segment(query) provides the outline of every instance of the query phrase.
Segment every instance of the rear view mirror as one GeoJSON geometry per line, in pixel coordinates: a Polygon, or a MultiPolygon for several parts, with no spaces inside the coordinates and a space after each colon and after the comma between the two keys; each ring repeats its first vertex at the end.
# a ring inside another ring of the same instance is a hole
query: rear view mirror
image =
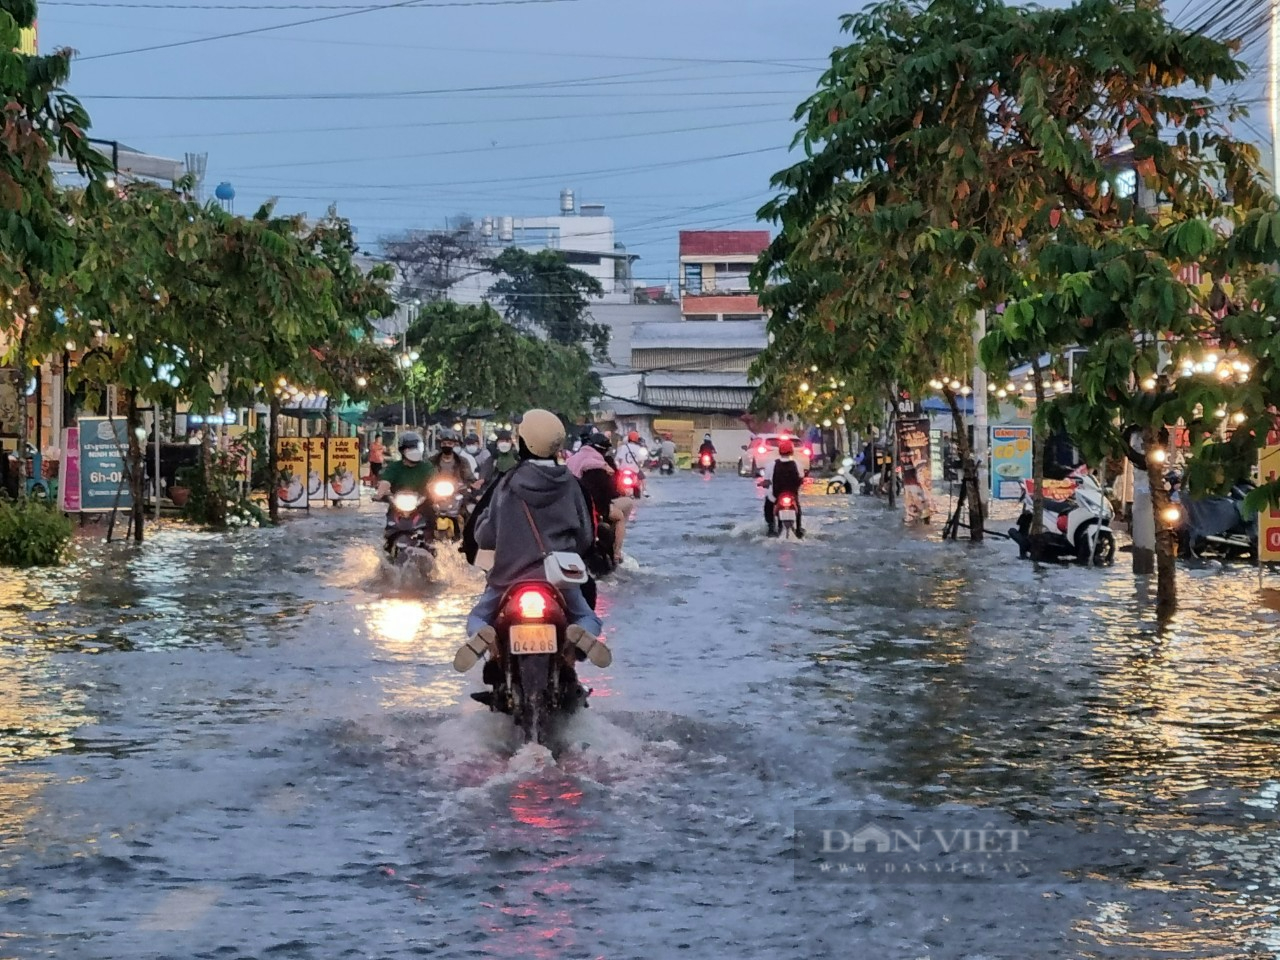
{"type": "Polygon", "coordinates": [[[745,451],[749,449],[749,445],[745,444],[741,446],[741,449],[745,451]]]}

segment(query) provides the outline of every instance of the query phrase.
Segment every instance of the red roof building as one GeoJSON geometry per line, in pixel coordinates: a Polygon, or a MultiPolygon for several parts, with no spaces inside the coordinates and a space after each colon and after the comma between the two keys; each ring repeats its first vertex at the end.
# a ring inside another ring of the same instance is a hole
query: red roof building
{"type": "Polygon", "coordinates": [[[680,231],[680,283],[682,316],[687,320],[759,320],[766,316],[750,287],[750,273],[760,255],[770,243],[770,233],[765,230],[735,231],[695,231],[680,231]]]}

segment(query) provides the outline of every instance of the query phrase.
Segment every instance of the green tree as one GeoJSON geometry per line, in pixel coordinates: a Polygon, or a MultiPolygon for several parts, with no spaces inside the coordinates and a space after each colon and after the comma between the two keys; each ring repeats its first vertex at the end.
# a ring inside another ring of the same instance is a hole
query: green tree
{"type": "Polygon", "coordinates": [[[407,341],[419,354],[419,359],[409,371],[409,387],[427,409],[465,411],[492,410],[507,418],[533,407],[544,407],[571,417],[584,413],[599,390],[599,381],[591,371],[590,357],[580,345],[562,345],[521,331],[508,324],[489,304],[461,305],[446,301],[426,305],[407,332],[407,341]]]}
{"type": "MultiPolygon", "coordinates": [[[[90,117],[78,101],[61,89],[69,77],[72,51],[63,49],[50,56],[26,56],[17,52],[21,30],[33,25],[36,9],[35,0],[0,0],[0,299],[0,362],[10,365],[17,397],[24,398],[31,357],[35,356],[30,347],[31,320],[48,307],[46,292],[51,283],[73,270],[75,253],[72,229],[58,203],[58,189],[49,161],[56,156],[66,157],[89,179],[91,196],[101,201],[109,162],[85,139],[90,117]]],[[[26,415],[20,417],[20,443],[26,445],[26,415]]]]}
{"type": "Polygon", "coordinates": [[[603,295],[603,288],[595,278],[569,265],[561,253],[554,250],[532,252],[510,246],[489,262],[489,270],[501,278],[491,286],[491,294],[503,304],[505,317],[528,331],[541,330],[554,342],[568,346],[588,343],[597,359],[605,359],[610,332],[606,326],[591,321],[589,313],[590,297],[603,295]]]}

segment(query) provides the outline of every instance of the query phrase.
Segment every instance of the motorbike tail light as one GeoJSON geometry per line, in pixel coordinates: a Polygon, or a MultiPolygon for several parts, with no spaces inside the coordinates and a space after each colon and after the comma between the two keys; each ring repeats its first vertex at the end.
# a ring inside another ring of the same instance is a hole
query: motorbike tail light
{"type": "Polygon", "coordinates": [[[794,502],[793,498],[788,495],[784,495],[779,498],[779,506],[785,508],[793,506],[794,502]]]}
{"type": "Polygon", "coordinates": [[[812,457],[812,447],[805,447],[803,451],[806,457],[812,457]]]}
{"type": "Polygon", "coordinates": [[[516,602],[520,615],[523,619],[536,620],[542,619],[546,616],[549,604],[547,596],[540,590],[531,588],[523,591],[516,596],[516,602]]]}
{"type": "Polygon", "coordinates": [[[1058,530],[1062,533],[1067,533],[1068,529],[1068,519],[1066,515],[1059,515],[1056,522],[1058,530]]]}
{"type": "Polygon", "coordinates": [[[702,465],[710,465],[710,456],[705,454],[702,458],[702,465]]]}

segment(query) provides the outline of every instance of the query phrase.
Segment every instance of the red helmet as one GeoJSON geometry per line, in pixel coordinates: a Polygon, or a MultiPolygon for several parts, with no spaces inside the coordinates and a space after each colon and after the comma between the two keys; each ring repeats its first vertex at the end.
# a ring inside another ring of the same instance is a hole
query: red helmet
{"type": "Polygon", "coordinates": [[[784,438],[780,440],[778,447],[779,456],[791,456],[794,452],[794,447],[793,442],[789,439],[784,438]]]}
{"type": "Polygon", "coordinates": [[[640,436],[638,432],[633,430],[629,432],[628,437],[628,442],[639,442],[640,436]]]}

